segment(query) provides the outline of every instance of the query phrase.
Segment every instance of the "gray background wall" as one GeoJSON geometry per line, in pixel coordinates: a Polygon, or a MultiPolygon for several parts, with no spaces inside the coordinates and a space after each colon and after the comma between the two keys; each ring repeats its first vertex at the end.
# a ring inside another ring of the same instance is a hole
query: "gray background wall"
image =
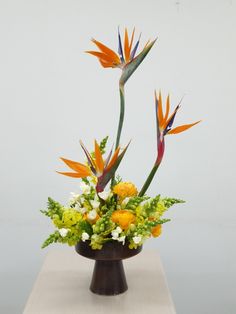
{"type": "Polygon", "coordinates": [[[117,45],[117,26],[136,27],[138,32],[142,31],[142,44],[147,39],[158,36],[158,41],[144,62],[127,84],[126,95],[127,102],[125,124],[122,139],[123,145],[132,137],[132,144],[119,171],[125,180],[131,180],[141,186],[155,158],[155,129],[153,95],[154,88],[161,89],[165,95],[170,91],[173,106],[185,95],[176,123],[187,123],[203,118],[202,123],[185,133],[167,138],[165,159],[149,191],[151,195],[160,194],[184,198],[188,203],[172,209],[167,215],[173,221],[165,225],[162,238],[149,241],[146,246],[158,250],[161,256],[178,314],[206,314],[219,313],[232,314],[236,312],[235,257],[236,214],[235,205],[235,65],[236,45],[235,41],[236,13],[236,1],[150,1],[71,1],[0,0],[0,100],[1,194],[0,237],[1,241],[0,276],[0,312],[4,314],[21,312],[46,253],[54,248],[40,249],[41,243],[52,229],[50,223],[38,211],[46,206],[47,195],[66,203],[70,192],[78,190],[78,181],[57,175],[54,170],[64,168],[58,159],[60,155],[79,160],[83,157],[78,141],[81,137],[88,146],[95,137],[100,139],[109,133],[113,143],[118,119],[119,99],[117,85],[120,70],[102,70],[96,59],[82,52],[92,48],[90,37],[97,38],[115,49],[117,45]]]}

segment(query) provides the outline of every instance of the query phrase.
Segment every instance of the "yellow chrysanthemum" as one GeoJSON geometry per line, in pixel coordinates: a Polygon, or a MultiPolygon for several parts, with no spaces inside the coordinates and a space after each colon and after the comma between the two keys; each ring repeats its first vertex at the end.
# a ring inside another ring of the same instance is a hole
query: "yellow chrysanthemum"
{"type": "Polygon", "coordinates": [[[113,187],[113,193],[118,195],[121,199],[126,199],[124,198],[129,197],[136,196],[138,193],[136,186],[133,183],[129,182],[121,182],[119,183],[113,187]]]}
{"type": "Polygon", "coordinates": [[[70,227],[74,225],[79,221],[82,219],[82,215],[80,213],[73,209],[67,209],[69,210],[65,210],[63,214],[62,221],[63,225],[66,227],[70,227]]]}
{"type": "Polygon", "coordinates": [[[158,225],[154,227],[153,227],[151,232],[153,237],[157,237],[161,235],[162,229],[162,225],[160,224],[158,225]]]}
{"type": "Polygon", "coordinates": [[[129,229],[127,228],[131,225],[130,224],[135,222],[135,215],[129,211],[127,210],[118,210],[114,211],[111,217],[111,220],[116,223],[123,229],[129,229]]]}

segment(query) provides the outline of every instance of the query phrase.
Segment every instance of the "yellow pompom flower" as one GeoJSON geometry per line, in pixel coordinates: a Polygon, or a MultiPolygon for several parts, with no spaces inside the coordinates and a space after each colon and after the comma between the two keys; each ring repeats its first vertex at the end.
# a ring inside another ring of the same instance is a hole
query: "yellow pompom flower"
{"type": "Polygon", "coordinates": [[[118,195],[120,199],[126,199],[124,198],[129,197],[136,196],[138,193],[136,186],[133,183],[129,182],[121,182],[119,183],[113,187],[113,193],[118,195]]]}
{"type": "Polygon", "coordinates": [[[157,237],[161,235],[162,229],[162,225],[160,224],[156,225],[158,226],[153,227],[151,232],[153,237],[157,237]]]}
{"type": "Polygon", "coordinates": [[[113,222],[118,224],[121,228],[125,230],[129,228],[130,224],[135,222],[135,215],[129,211],[127,210],[117,210],[112,213],[111,219],[113,222]]]}
{"type": "Polygon", "coordinates": [[[62,219],[62,222],[65,227],[70,227],[74,225],[79,221],[82,219],[82,215],[77,211],[73,209],[68,209],[64,211],[62,219]]]}

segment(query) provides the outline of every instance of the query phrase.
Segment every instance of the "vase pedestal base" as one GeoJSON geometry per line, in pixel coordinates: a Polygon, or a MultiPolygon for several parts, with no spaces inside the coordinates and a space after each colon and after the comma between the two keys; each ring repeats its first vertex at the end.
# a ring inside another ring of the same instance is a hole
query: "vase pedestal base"
{"type": "Polygon", "coordinates": [[[122,260],[132,257],[136,255],[142,251],[142,245],[136,249],[130,249],[127,243],[123,244],[116,241],[107,242],[103,246],[101,250],[95,250],[91,248],[89,241],[83,242],[78,242],[75,247],[76,252],[81,255],[90,259],[96,260],[95,262],[91,284],[90,289],[93,293],[101,295],[105,295],[109,296],[124,293],[128,288],[127,284],[122,260]]]}
{"type": "Polygon", "coordinates": [[[97,260],[95,262],[92,279],[90,289],[93,293],[101,295],[115,295],[123,293],[128,289],[122,260],[118,260],[108,261],[97,260]]]}

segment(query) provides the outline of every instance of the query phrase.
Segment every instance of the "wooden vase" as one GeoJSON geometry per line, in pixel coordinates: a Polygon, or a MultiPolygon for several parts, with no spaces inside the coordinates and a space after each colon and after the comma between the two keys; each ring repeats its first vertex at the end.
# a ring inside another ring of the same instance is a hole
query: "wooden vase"
{"type": "Polygon", "coordinates": [[[128,258],[132,257],[136,255],[142,251],[142,245],[136,249],[129,249],[128,244],[123,244],[119,242],[115,241],[108,242],[104,244],[101,250],[93,250],[89,244],[89,241],[81,242],[76,243],[75,249],[77,253],[87,258],[95,260],[95,262],[90,289],[93,293],[101,295],[116,295],[125,292],[128,288],[127,284],[122,260],[128,258]]]}

